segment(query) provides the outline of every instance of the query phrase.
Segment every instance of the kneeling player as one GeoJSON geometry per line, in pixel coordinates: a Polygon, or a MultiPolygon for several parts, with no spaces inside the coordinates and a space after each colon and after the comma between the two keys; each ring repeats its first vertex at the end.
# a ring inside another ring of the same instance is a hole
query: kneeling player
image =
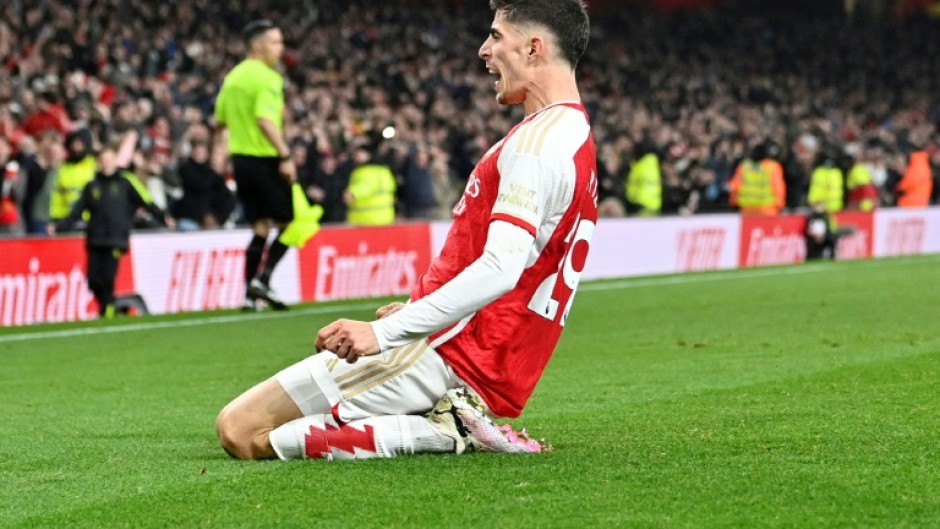
{"type": "Polygon", "coordinates": [[[496,426],[487,416],[518,417],[534,389],[556,345],[570,310],[597,219],[596,155],[587,114],[581,102],[573,70],[588,41],[589,22],[581,0],[491,1],[495,19],[479,54],[494,76],[498,102],[523,105],[527,117],[480,159],[454,212],[454,221],[440,254],[414,286],[409,303],[384,306],[373,323],[341,319],[321,329],[316,338],[317,354],[286,369],[235,399],[220,414],[216,425],[223,448],[236,458],[349,458],[388,457],[419,452],[463,453],[467,451],[538,452],[542,446],[507,428],[496,426]]]}

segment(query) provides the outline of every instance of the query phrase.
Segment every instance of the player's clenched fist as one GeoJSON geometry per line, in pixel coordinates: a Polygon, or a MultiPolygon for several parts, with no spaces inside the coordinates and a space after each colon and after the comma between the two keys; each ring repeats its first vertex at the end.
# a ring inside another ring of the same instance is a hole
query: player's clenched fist
{"type": "Polygon", "coordinates": [[[317,335],[315,344],[317,352],[327,350],[332,352],[349,363],[354,363],[359,357],[373,355],[380,353],[380,349],[372,327],[369,323],[354,320],[340,319],[328,325],[320,330],[317,335]]]}

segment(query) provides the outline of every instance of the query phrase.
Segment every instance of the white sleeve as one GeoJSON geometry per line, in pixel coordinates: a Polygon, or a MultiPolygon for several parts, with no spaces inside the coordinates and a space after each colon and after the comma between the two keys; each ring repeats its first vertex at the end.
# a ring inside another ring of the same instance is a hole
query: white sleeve
{"type": "Polygon", "coordinates": [[[545,161],[538,156],[531,154],[519,154],[509,147],[502,151],[498,160],[500,179],[498,193],[492,212],[492,219],[507,221],[529,231],[535,238],[539,226],[547,215],[546,197],[550,194],[546,188],[553,180],[547,170],[545,161]]]}
{"type": "Polygon", "coordinates": [[[388,317],[372,322],[373,330],[383,351],[408,344],[444,328],[481,309],[513,288],[524,271],[534,238],[527,230],[504,221],[494,220],[489,226],[486,243],[482,256],[437,290],[423,298],[408,304],[388,317]]]}

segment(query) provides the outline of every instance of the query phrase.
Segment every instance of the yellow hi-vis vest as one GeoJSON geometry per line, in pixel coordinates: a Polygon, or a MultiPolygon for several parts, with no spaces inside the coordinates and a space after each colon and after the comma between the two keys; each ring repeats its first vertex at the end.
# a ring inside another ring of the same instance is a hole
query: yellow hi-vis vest
{"type": "Polygon", "coordinates": [[[347,220],[350,224],[358,226],[383,225],[393,223],[395,218],[394,202],[397,185],[393,174],[387,166],[376,164],[365,164],[354,169],[351,174],[348,190],[353,196],[352,202],[348,204],[347,220]]]}
{"type": "Polygon", "coordinates": [[[749,160],[745,160],[741,176],[741,181],[738,193],[738,205],[742,208],[756,208],[776,205],[776,200],[772,184],[772,176],[770,172],[763,164],[749,160]]]}
{"type": "Polygon", "coordinates": [[[832,213],[837,212],[843,209],[843,178],[842,171],[836,167],[830,167],[820,166],[815,169],[812,174],[808,196],[808,202],[810,206],[820,203],[823,203],[827,212],[832,213]]]}
{"type": "Polygon", "coordinates": [[[51,220],[61,220],[68,216],[74,203],[80,196],[82,191],[87,184],[94,179],[96,164],[94,156],[89,155],[74,163],[68,162],[61,164],[50,197],[50,208],[49,212],[51,220]]]}
{"type": "Polygon", "coordinates": [[[629,202],[638,205],[642,208],[641,214],[656,214],[660,211],[662,204],[662,195],[660,165],[657,156],[650,152],[632,164],[627,180],[626,191],[626,197],[629,202]]]}

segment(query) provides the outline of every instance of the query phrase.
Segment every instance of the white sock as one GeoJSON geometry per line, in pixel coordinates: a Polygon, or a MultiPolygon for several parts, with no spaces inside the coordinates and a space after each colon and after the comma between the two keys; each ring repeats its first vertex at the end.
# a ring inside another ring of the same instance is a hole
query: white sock
{"type": "Polygon", "coordinates": [[[415,453],[455,453],[456,449],[456,440],[437,431],[429,422],[426,418],[419,416],[405,416],[409,421],[412,441],[415,453]]]}
{"type": "Polygon", "coordinates": [[[383,457],[388,458],[416,453],[435,452],[455,452],[455,441],[433,429],[424,417],[400,415],[394,416],[380,416],[354,421],[340,426],[331,415],[310,415],[284,424],[270,432],[269,441],[280,459],[320,458],[331,460],[360,459],[383,457]]]}

